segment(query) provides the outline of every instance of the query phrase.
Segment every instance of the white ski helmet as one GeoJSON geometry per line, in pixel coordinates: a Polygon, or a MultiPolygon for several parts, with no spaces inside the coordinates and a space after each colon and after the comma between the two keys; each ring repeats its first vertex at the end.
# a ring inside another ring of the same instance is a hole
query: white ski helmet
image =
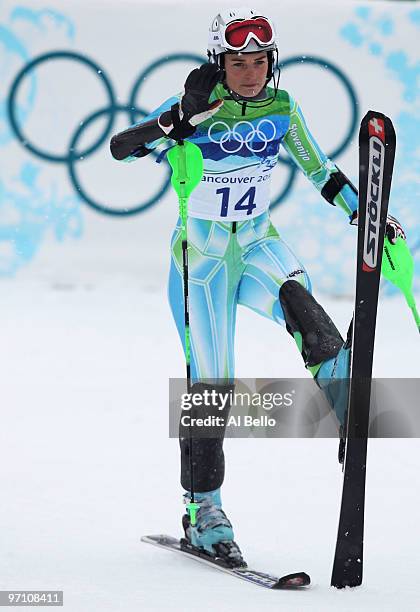
{"type": "Polygon", "coordinates": [[[229,9],[221,12],[214,18],[209,30],[208,51],[208,56],[219,65],[218,56],[227,52],[248,53],[262,51],[272,51],[277,50],[275,28],[271,20],[256,10],[242,7],[235,9],[229,9]]]}

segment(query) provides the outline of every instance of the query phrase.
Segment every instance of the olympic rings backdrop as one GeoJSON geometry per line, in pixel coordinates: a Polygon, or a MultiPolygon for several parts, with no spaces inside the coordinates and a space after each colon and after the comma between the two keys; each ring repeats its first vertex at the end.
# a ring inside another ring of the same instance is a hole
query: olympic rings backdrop
{"type": "MultiPolygon", "coordinates": [[[[19,278],[25,265],[29,274],[39,275],[39,260],[48,267],[49,255],[55,261],[64,242],[63,257],[76,256],[87,266],[92,253],[112,252],[114,268],[130,266],[140,277],[145,253],[163,271],[168,252],[168,239],[177,215],[176,200],[171,191],[169,167],[166,160],[156,165],[156,154],[132,164],[116,163],[108,153],[111,135],[143,118],[169,96],[181,90],[188,71],[205,61],[207,26],[213,15],[215,4],[181,5],[168,1],[160,5],[119,1],[103,5],[62,1],[59,12],[46,2],[1,3],[0,42],[4,52],[0,70],[2,81],[0,104],[0,275],[19,278]],[[159,10],[159,36],[147,26],[157,19],[159,10]]],[[[418,205],[420,192],[418,175],[420,128],[418,79],[420,72],[416,42],[420,27],[420,10],[378,2],[369,7],[357,2],[332,9],[330,5],[295,11],[300,2],[285,1],[282,9],[266,8],[278,24],[281,74],[281,85],[299,100],[311,131],[324,151],[357,183],[357,136],[360,117],[371,107],[390,114],[396,124],[399,148],[391,208],[408,229],[410,244],[416,251],[419,225],[418,205]]],[[[317,288],[338,295],[352,292],[355,233],[342,213],[327,204],[283,152],[276,169],[272,195],[273,220],[304,262],[317,288]]]]}

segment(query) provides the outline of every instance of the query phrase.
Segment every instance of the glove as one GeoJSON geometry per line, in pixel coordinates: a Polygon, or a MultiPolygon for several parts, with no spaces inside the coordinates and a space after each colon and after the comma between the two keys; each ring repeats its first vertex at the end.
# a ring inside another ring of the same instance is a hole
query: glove
{"type": "Polygon", "coordinates": [[[208,101],[211,93],[214,88],[221,79],[223,73],[216,64],[207,63],[191,71],[187,78],[184,87],[184,92],[179,103],[173,105],[170,112],[163,113],[159,118],[158,123],[167,136],[176,140],[180,140],[192,135],[195,131],[198,124],[208,119],[219,110],[223,103],[223,100],[219,99],[211,103],[208,101]]]}
{"type": "Polygon", "coordinates": [[[395,244],[398,238],[400,237],[404,240],[406,240],[406,235],[401,225],[398,220],[394,217],[388,214],[386,222],[386,235],[391,243],[391,244],[395,244]]]}
{"type": "MultiPolygon", "coordinates": [[[[386,225],[385,232],[391,244],[395,244],[398,238],[400,237],[404,240],[406,240],[406,235],[399,221],[394,217],[388,214],[386,221],[386,225]]],[[[352,216],[350,224],[357,225],[358,221],[358,215],[356,210],[352,216]]]]}
{"type": "Polygon", "coordinates": [[[223,100],[219,99],[209,104],[208,100],[211,93],[214,88],[221,79],[223,73],[216,64],[207,63],[193,70],[188,76],[184,86],[184,94],[181,99],[180,119],[188,121],[190,125],[195,126],[212,116],[223,105],[223,100]]]}

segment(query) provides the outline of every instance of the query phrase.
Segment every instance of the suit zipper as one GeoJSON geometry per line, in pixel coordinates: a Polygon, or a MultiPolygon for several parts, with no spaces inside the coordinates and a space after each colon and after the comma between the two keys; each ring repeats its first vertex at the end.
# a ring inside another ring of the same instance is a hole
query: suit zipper
{"type": "Polygon", "coordinates": [[[232,223],[232,233],[236,233],[236,228],[237,222],[235,221],[233,222],[232,223]]]}

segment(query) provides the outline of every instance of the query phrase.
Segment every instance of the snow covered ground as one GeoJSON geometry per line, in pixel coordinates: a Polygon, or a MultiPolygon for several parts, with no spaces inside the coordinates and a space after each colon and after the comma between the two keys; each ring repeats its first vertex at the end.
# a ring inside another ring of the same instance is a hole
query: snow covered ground
{"type": "MultiPolygon", "coordinates": [[[[419,500],[419,440],[372,440],[369,446],[366,515],[365,575],[363,587],[339,592],[329,586],[343,477],[336,459],[337,440],[230,439],[226,441],[227,473],[223,491],[224,506],[235,527],[236,537],[250,566],[275,573],[303,570],[312,575],[313,585],[305,592],[271,592],[242,582],[178,556],[140,543],[140,535],[159,532],[179,535],[182,510],[177,441],[167,438],[168,377],[183,376],[184,366],[162,283],[151,277],[137,281],[111,278],[98,282],[2,281],[0,366],[2,375],[0,446],[0,589],[63,589],[66,612],[94,611],[281,610],[317,611],[418,610],[420,594],[418,579],[420,564],[418,510],[419,500]]],[[[238,313],[237,350],[237,376],[303,376],[301,359],[285,331],[243,309],[238,313]]],[[[385,377],[418,377],[419,338],[402,299],[394,298],[380,304],[374,375],[385,377]]],[[[344,334],[353,304],[318,297],[344,334]]]]}

